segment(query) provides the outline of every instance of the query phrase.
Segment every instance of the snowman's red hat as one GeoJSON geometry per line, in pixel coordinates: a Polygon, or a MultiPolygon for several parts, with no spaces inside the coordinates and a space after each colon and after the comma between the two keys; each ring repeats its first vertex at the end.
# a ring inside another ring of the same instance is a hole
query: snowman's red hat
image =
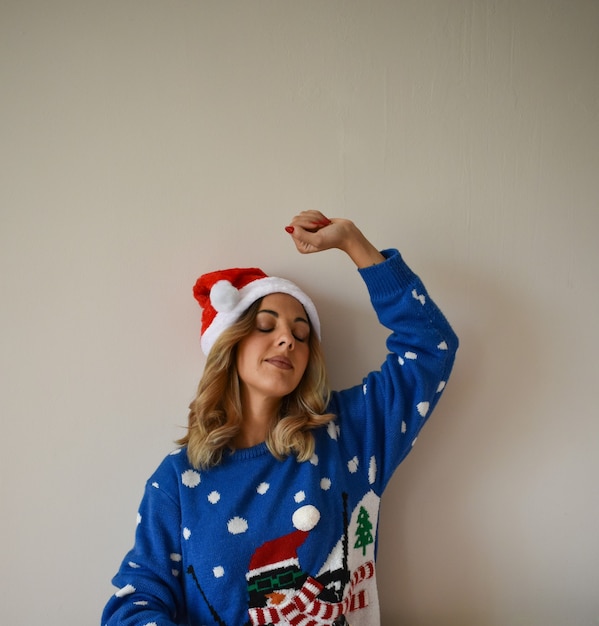
{"type": "Polygon", "coordinates": [[[307,505],[300,508],[293,514],[292,521],[296,530],[286,535],[264,543],[255,551],[250,562],[246,577],[248,581],[269,571],[283,569],[299,568],[299,562],[297,554],[297,550],[305,541],[309,533],[320,520],[320,512],[313,505],[307,505]]]}
{"type": "Polygon", "coordinates": [[[206,356],[221,333],[235,323],[249,306],[262,297],[275,293],[283,293],[293,296],[303,305],[312,327],[320,340],[320,323],[316,308],[311,299],[294,283],[286,279],[267,275],[260,268],[233,268],[204,274],[196,281],[193,291],[194,296],[202,308],[201,347],[206,356]]]}
{"type": "Polygon", "coordinates": [[[305,531],[296,530],[284,536],[264,543],[255,551],[250,562],[247,575],[248,580],[272,570],[285,569],[287,570],[295,567],[299,568],[299,562],[297,554],[297,549],[303,544],[309,533],[305,531]]]}

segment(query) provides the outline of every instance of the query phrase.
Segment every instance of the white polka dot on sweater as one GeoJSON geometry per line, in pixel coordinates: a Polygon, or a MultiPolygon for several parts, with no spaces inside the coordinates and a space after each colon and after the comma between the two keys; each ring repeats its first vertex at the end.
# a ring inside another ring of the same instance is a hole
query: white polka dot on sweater
{"type": "Polygon", "coordinates": [[[337,440],[339,433],[339,428],[337,424],[333,421],[332,421],[327,424],[327,432],[330,438],[334,440],[337,440]]]}
{"type": "Polygon", "coordinates": [[[208,500],[211,504],[215,504],[219,502],[221,497],[220,493],[217,491],[212,491],[207,497],[208,500]]]}
{"type": "Polygon", "coordinates": [[[137,590],[136,589],[133,585],[129,584],[128,584],[123,587],[119,589],[115,592],[115,596],[121,598],[119,597],[124,597],[133,593],[137,590]]]}
{"type": "Polygon", "coordinates": [[[262,482],[257,488],[257,493],[261,495],[262,495],[266,494],[270,487],[269,483],[265,482],[262,482]]]}
{"type": "Polygon", "coordinates": [[[325,477],[321,479],[320,486],[323,491],[328,491],[331,487],[332,482],[330,478],[325,477]]]}
{"type": "Polygon", "coordinates": [[[417,290],[415,288],[412,292],[412,294],[413,298],[417,300],[423,305],[425,304],[426,300],[426,298],[424,294],[418,294],[417,290]]]}
{"type": "Polygon", "coordinates": [[[298,503],[302,502],[306,499],[306,495],[304,491],[300,491],[296,493],[294,497],[295,502],[298,503]]]}
{"type": "Polygon", "coordinates": [[[377,468],[376,460],[375,456],[372,456],[370,460],[368,478],[369,476],[369,482],[371,485],[374,484],[375,480],[376,480],[377,468]]]}
{"type": "Polygon", "coordinates": [[[359,461],[357,457],[353,457],[348,463],[348,470],[352,473],[356,473],[358,469],[359,463],[359,461]]]}
{"type": "Polygon", "coordinates": [[[185,527],[183,530],[183,536],[185,540],[188,540],[191,536],[191,532],[189,528],[185,527]]]}
{"type": "Polygon", "coordinates": [[[227,524],[227,528],[230,533],[235,535],[245,533],[248,529],[248,522],[244,519],[240,517],[233,517],[227,524]]]}
{"type": "Polygon", "coordinates": [[[437,348],[441,350],[448,350],[448,346],[446,342],[444,341],[443,341],[437,345],[437,348]]]}
{"type": "Polygon", "coordinates": [[[195,488],[199,483],[200,485],[201,479],[200,475],[197,471],[189,469],[182,473],[182,484],[187,487],[191,488],[195,488]]]}
{"type": "Polygon", "coordinates": [[[429,402],[424,401],[417,404],[417,408],[418,412],[422,417],[426,416],[429,410],[429,402]]]}
{"type": "Polygon", "coordinates": [[[441,381],[438,386],[437,389],[438,394],[440,392],[444,389],[446,385],[446,381],[441,381]]]}
{"type": "Polygon", "coordinates": [[[221,566],[217,566],[213,568],[213,574],[215,578],[220,578],[224,576],[224,568],[221,566]]]}

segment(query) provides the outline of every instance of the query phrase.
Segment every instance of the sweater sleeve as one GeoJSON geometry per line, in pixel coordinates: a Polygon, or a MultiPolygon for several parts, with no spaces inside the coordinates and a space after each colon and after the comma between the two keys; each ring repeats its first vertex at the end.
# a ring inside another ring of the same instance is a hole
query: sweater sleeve
{"type": "Polygon", "coordinates": [[[181,523],[180,509],[176,497],[176,489],[168,490],[169,474],[163,463],[152,478],[148,480],[139,510],[134,545],[124,559],[118,572],[112,581],[117,589],[106,605],[102,617],[102,626],[141,626],[146,625],[173,626],[182,622],[181,607],[185,607],[181,581],[183,574],[180,570],[182,564],[180,531],[181,523]]]}
{"type": "Polygon", "coordinates": [[[369,373],[360,385],[332,394],[331,409],[338,416],[341,441],[353,466],[363,467],[373,488],[380,496],[384,490],[394,471],[412,448],[419,432],[435,407],[450,375],[458,345],[458,339],[445,317],[430,297],[420,279],[405,263],[396,249],[382,251],[387,260],[380,264],[359,270],[367,286],[371,301],[381,324],[393,331],[387,340],[388,353],[380,370],[369,373]]]}

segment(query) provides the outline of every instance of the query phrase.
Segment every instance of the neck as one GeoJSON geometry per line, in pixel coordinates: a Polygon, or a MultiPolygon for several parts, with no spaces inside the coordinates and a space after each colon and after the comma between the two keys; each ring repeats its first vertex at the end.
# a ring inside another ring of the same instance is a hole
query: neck
{"type": "Polygon", "coordinates": [[[235,438],[233,442],[236,448],[249,448],[264,442],[265,441],[272,426],[277,421],[280,404],[280,400],[265,398],[262,399],[243,397],[242,402],[243,417],[240,431],[235,438]]]}

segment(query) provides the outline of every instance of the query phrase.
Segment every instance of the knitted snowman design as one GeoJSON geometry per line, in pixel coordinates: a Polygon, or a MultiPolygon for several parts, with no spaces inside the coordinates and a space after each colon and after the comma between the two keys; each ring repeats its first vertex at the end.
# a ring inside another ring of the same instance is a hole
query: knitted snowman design
{"type": "Polygon", "coordinates": [[[340,581],[339,572],[333,572],[313,578],[302,570],[296,553],[320,518],[320,513],[314,506],[309,505],[299,508],[294,514],[292,521],[296,530],[286,535],[264,543],[253,554],[246,577],[248,583],[250,623],[254,626],[277,624],[309,626],[348,626],[345,613],[364,607],[368,603],[366,593],[356,590],[357,584],[374,575],[374,563],[365,563],[349,580],[349,572],[341,572],[341,579],[346,578],[349,585],[347,589],[339,589],[337,585],[327,586],[328,581],[340,581]]]}

